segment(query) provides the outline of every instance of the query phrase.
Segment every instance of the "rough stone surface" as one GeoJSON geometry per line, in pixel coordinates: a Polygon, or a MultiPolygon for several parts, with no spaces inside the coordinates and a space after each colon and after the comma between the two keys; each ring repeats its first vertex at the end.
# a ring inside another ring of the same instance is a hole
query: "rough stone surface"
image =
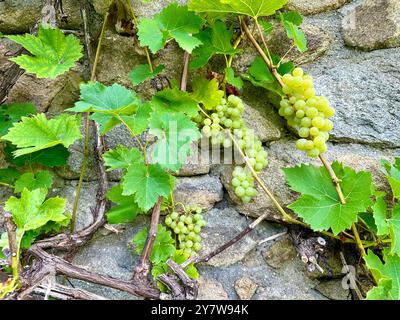
{"type": "Polygon", "coordinates": [[[396,47],[400,45],[400,3],[396,0],[365,0],[361,5],[357,7],[343,19],[343,36],[347,45],[368,51],[383,48],[396,47]]]}
{"type": "Polygon", "coordinates": [[[17,81],[9,92],[8,99],[8,103],[22,102],[31,101],[36,107],[38,112],[48,112],[51,114],[56,114],[61,112],[67,108],[73,107],[74,102],[79,99],[79,85],[82,80],[80,75],[82,68],[80,67],[75,67],[74,69],[54,79],[40,79],[32,74],[24,73],[17,81]]]}
{"type": "Polygon", "coordinates": [[[175,202],[181,202],[184,204],[196,204],[202,208],[208,210],[212,208],[214,204],[222,200],[223,196],[223,190],[222,185],[220,181],[217,177],[210,175],[202,175],[204,176],[190,177],[192,178],[187,177],[177,178],[176,186],[174,192],[175,202]]]}
{"type": "MultiPolygon", "coordinates": [[[[32,0],[28,1],[22,0],[9,0],[0,2],[0,32],[7,34],[22,33],[29,32],[34,27],[36,23],[41,17],[41,12],[44,5],[45,1],[41,0],[32,0]]],[[[70,29],[77,30],[81,25],[81,17],[79,7],[79,0],[74,0],[70,1],[66,1],[63,7],[64,17],[59,27],[66,29],[70,29]]]]}
{"type": "Polygon", "coordinates": [[[297,256],[297,252],[294,247],[290,239],[286,236],[280,240],[275,242],[269,249],[264,252],[264,256],[265,260],[269,266],[273,268],[278,269],[284,266],[285,262],[295,259],[297,256]]]}
{"type": "Polygon", "coordinates": [[[332,10],[339,8],[346,3],[352,0],[317,0],[319,1],[311,0],[289,0],[288,5],[287,3],[287,8],[291,10],[295,10],[305,15],[315,14],[332,10]]]}
{"type": "MultiPolygon", "coordinates": [[[[251,222],[236,211],[234,207],[233,207],[224,201],[215,208],[203,215],[207,222],[207,226],[202,230],[202,244],[205,249],[202,251],[206,254],[233,238],[249,225],[251,222]]],[[[212,258],[207,264],[216,267],[225,267],[241,261],[252,249],[254,249],[260,239],[258,234],[250,234],[220,254],[212,258]]],[[[267,237],[272,234],[273,230],[263,225],[261,228],[263,236],[267,237]]]]}
{"type": "Polygon", "coordinates": [[[339,279],[337,280],[333,280],[323,281],[315,287],[315,289],[328,298],[334,300],[349,300],[350,298],[350,294],[348,289],[344,289],[342,286],[342,281],[343,280],[339,279]]]}
{"type": "Polygon", "coordinates": [[[178,176],[193,176],[206,174],[210,172],[210,162],[205,152],[201,152],[199,149],[198,143],[193,143],[191,147],[191,155],[187,158],[185,163],[179,171],[178,176]]]}
{"type": "Polygon", "coordinates": [[[246,105],[245,110],[243,114],[243,119],[245,120],[246,126],[254,131],[254,132],[262,142],[265,142],[277,140],[281,137],[281,132],[279,127],[265,116],[265,112],[259,111],[255,108],[246,105]]]}
{"type": "Polygon", "coordinates": [[[198,279],[199,289],[198,296],[198,300],[227,300],[229,299],[227,294],[223,287],[223,285],[217,281],[205,278],[202,276],[198,279]]]}
{"type": "Polygon", "coordinates": [[[258,287],[258,285],[254,283],[251,279],[246,277],[242,277],[235,282],[235,290],[240,300],[249,300],[252,298],[258,287]]]}

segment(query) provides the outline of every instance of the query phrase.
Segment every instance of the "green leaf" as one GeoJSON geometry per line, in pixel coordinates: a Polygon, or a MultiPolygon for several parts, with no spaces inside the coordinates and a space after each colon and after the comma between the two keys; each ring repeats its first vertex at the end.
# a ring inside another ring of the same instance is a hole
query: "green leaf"
{"type": "Polygon", "coordinates": [[[120,145],[114,150],[111,150],[103,154],[103,158],[106,166],[109,167],[108,170],[109,171],[117,169],[128,169],[131,165],[142,164],[144,163],[144,159],[142,153],[136,148],[128,149],[126,146],[120,145]]]}
{"type": "Polygon", "coordinates": [[[259,23],[263,29],[264,32],[266,36],[267,36],[272,33],[272,32],[274,28],[272,24],[273,23],[270,23],[264,20],[260,20],[259,23]]]}
{"type": "Polygon", "coordinates": [[[207,110],[211,110],[221,103],[221,101],[224,96],[224,92],[221,90],[219,90],[219,84],[217,80],[213,79],[210,81],[200,77],[198,77],[193,80],[193,91],[192,96],[198,103],[202,103],[207,110]]]}
{"type": "Polygon", "coordinates": [[[148,127],[149,120],[152,109],[151,102],[150,104],[149,102],[139,106],[136,112],[132,115],[124,115],[120,116],[120,120],[124,123],[125,126],[127,126],[132,135],[138,135],[144,132],[148,127]]]}
{"type": "Polygon", "coordinates": [[[141,103],[139,98],[136,93],[118,84],[114,84],[108,87],[98,82],[86,84],[84,82],[80,87],[80,101],[76,102],[73,108],[66,109],[66,111],[77,112],[89,112],[102,113],[110,115],[125,114],[130,114],[134,112],[141,103]]]}
{"type": "Polygon", "coordinates": [[[286,14],[280,14],[280,19],[286,31],[288,38],[293,40],[295,45],[297,46],[300,52],[304,52],[308,50],[307,45],[307,37],[306,39],[304,32],[300,29],[299,25],[300,26],[302,22],[302,17],[295,13],[288,13],[286,14]]]}
{"type": "Polygon", "coordinates": [[[375,204],[371,207],[373,211],[373,215],[377,229],[377,235],[379,236],[388,235],[389,233],[389,226],[386,220],[387,218],[387,207],[386,203],[384,199],[385,195],[385,193],[381,193],[377,198],[375,204]]]}
{"type": "Polygon", "coordinates": [[[4,169],[0,169],[0,183],[11,184],[13,184],[15,180],[17,180],[18,179],[20,175],[18,171],[16,169],[12,168],[2,168],[4,169]]]}
{"type": "Polygon", "coordinates": [[[201,41],[192,35],[199,32],[201,27],[203,24],[203,20],[193,12],[189,12],[187,6],[180,6],[176,3],[172,3],[151,19],[141,19],[138,28],[138,34],[139,40],[142,46],[148,46],[153,53],[155,53],[165,46],[166,42],[171,38],[175,39],[180,47],[190,53],[195,48],[201,44],[201,41]]]}
{"type": "Polygon", "coordinates": [[[377,279],[379,284],[379,285],[370,291],[367,296],[367,299],[380,300],[400,300],[400,257],[396,255],[390,256],[386,250],[384,250],[383,255],[385,264],[369,249],[367,254],[364,258],[367,266],[377,279]]]}
{"type": "Polygon", "coordinates": [[[235,14],[246,15],[255,18],[255,19],[262,16],[269,16],[274,14],[278,10],[282,8],[288,1],[288,0],[219,0],[189,0],[189,9],[194,11],[201,12],[233,13],[235,14]]]}
{"type": "MultiPolygon", "coordinates": [[[[180,265],[187,261],[190,257],[191,256],[183,251],[185,250],[179,249],[181,250],[176,250],[174,255],[172,258],[173,261],[180,265]]],[[[184,270],[189,277],[193,279],[197,279],[199,278],[199,274],[196,267],[195,267],[194,263],[190,263],[184,270]]]]}
{"type": "Polygon", "coordinates": [[[249,68],[247,73],[257,81],[263,83],[272,83],[276,80],[272,73],[264,61],[259,55],[253,62],[249,68]]]}
{"type": "Polygon", "coordinates": [[[127,196],[131,195],[135,195],[135,200],[140,208],[144,211],[147,211],[154,206],[157,201],[158,197],[162,196],[167,197],[172,190],[174,181],[172,177],[166,173],[164,171],[161,166],[157,164],[153,165],[137,164],[137,165],[129,167],[122,181],[123,190],[122,194],[127,196]]]}
{"type": "Polygon", "coordinates": [[[82,46],[78,38],[73,35],[65,36],[61,30],[49,28],[41,25],[37,36],[29,34],[23,35],[11,35],[6,37],[15,42],[21,45],[32,54],[32,56],[24,54],[10,59],[28,72],[33,73],[39,78],[55,78],[72,68],[75,64],[82,56],[82,46]]]}
{"type": "Polygon", "coordinates": [[[70,153],[67,148],[60,144],[50,148],[42,150],[15,158],[11,154],[18,149],[15,146],[9,143],[7,143],[5,148],[6,158],[7,161],[19,167],[30,164],[35,164],[35,163],[50,167],[62,166],[66,164],[70,153]]]}
{"type": "MultiPolygon", "coordinates": [[[[176,250],[175,247],[175,242],[170,231],[160,224],[158,226],[157,234],[155,238],[151,254],[150,255],[150,261],[154,264],[159,264],[168,260],[172,256],[173,256],[176,250]]],[[[136,252],[140,255],[144,248],[149,230],[147,228],[143,229],[134,236],[133,242],[136,246],[136,252]]]]}
{"type": "Polygon", "coordinates": [[[36,114],[36,109],[34,105],[30,103],[15,103],[13,104],[4,105],[0,106],[0,137],[7,134],[8,130],[13,126],[13,123],[18,122],[23,116],[27,116],[36,114]]]}
{"type": "Polygon", "coordinates": [[[43,226],[50,221],[63,221],[66,217],[64,213],[65,212],[66,200],[62,198],[56,197],[45,200],[47,193],[47,189],[37,189],[30,191],[25,188],[21,193],[21,198],[11,197],[8,199],[5,205],[5,210],[11,212],[14,221],[17,227],[18,228],[24,231],[33,230],[43,226]]]}
{"type": "Polygon", "coordinates": [[[388,221],[390,229],[391,241],[392,239],[391,246],[391,250],[390,254],[396,254],[400,256],[400,204],[398,204],[393,208],[392,215],[392,216],[388,221]]]}
{"type": "Polygon", "coordinates": [[[231,42],[233,35],[232,29],[227,29],[225,25],[222,21],[218,21],[211,27],[206,29],[198,34],[197,37],[203,43],[200,47],[196,48],[193,52],[193,59],[190,64],[191,69],[199,68],[205,65],[210,59],[214,55],[220,54],[223,55],[234,55],[240,51],[232,46],[231,42]]]}
{"type": "Polygon", "coordinates": [[[53,178],[52,174],[48,171],[39,171],[35,173],[30,172],[23,174],[15,183],[15,190],[13,190],[17,193],[22,192],[25,188],[29,190],[30,191],[41,188],[45,189],[49,189],[52,186],[53,182],[53,178]]]}
{"type": "Polygon", "coordinates": [[[158,163],[164,168],[169,169],[174,171],[178,171],[186,160],[187,156],[190,155],[191,148],[190,144],[194,141],[200,139],[201,135],[197,126],[187,116],[182,113],[177,113],[161,114],[154,112],[150,120],[150,133],[158,137],[159,138],[154,147],[152,158],[153,162],[158,163]]]}
{"type": "Polygon", "coordinates": [[[226,68],[225,70],[226,80],[227,78],[227,83],[232,85],[239,89],[241,89],[243,86],[243,82],[241,78],[239,77],[235,77],[234,72],[235,71],[231,68],[226,68]]]}
{"type": "Polygon", "coordinates": [[[176,87],[165,89],[159,92],[153,97],[152,102],[153,110],[158,113],[163,113],[180,112],[184,113],[190,117],[194,117],[198,114],[199,110],[197,102],[192,98],[190,94],[181,90],[176,87]]]}
{"type": "Polygon", "coordinates": [[[156,77],[158,75],[165,69],[165,65],[158,65],[152,72],[148,64],[143,64],[136,67],[130,72],[129,77],[129,78],[134,86],[138,85],[147,80],[148,79],[152,79],[156,77]]]}
{"type": "Polygon", "coordinates": [[[82,137],[80,130],[80,124],[81,120],[79,116],[75,116],[62,114],[50,120],[49,121],[43,113],[34,116],[30,118],[26,117],[22,117],[22,121],[14,124],[14,125],[2,139],[9,141],[20,148],[12,153],[16,157],[53,147],[61,143],[64,147],[68,147],[82,137]]]}
{"type": "Polygon", "coordinates": [[[386,176],[392,189],[393,195],[396,199],[400,200],[400,158],[396,158],[394,165],[390,164],[387,160],[382,160],[381,163],[382,170],[386,176]]]}
{"type": "Polygon", "coordinates": [[[122,195],[122,186],[119,184],[110,189],[107,194],[107,198],[113,202],[117,204],[117,205],[111,208],[107,213],[107,219],[108,223],[112,224],[116,224],[130,222],[134,220],[137,216],[139,214],[143,212],[136,203],[134,196],[126,196],[122,195]]]}
{"type": "Polygon", "coordinates": [[[318,231],[327,230],[331,229],[335,235],[351,227],[352,223],[356,222],[358,213],[363,212],[372,204],[371,198],[372,194],[372,181],[371,174],[363,171],[357,173],[349,167],[344,167],[336,161],[332,167],[338,177],[341,181],[341,187],[346,201],[345,205],[341,204],[340,200],[327,170],[323,167],[318,168],[310,165],[303,165],[293,168],[287,168],[283,170],[285,174],[287,182],[294,191],[301,193],[301,197],[296,201],[288,207],[298,214],[306,223],[310,224],[313,230],[318,231]]]}

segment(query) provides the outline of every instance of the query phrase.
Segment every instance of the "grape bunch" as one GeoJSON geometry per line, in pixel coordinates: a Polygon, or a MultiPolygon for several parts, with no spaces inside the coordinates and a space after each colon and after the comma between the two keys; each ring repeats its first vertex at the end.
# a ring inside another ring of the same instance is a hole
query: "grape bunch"
{"type": "MultiPolygon", "coordinates": [[[[213,145],[220,144],[226,148],[232,147],[232,141],[228,135],[223,131],[227,129],[230,130],[239,146],[247,158],[249,163],[256,172],[259,172],[266,167],[268,163],[267,159],[268,153],[262,148],[262,143],[254,133],[253,131],[246,127],[242,115],[244,111],[244,105],[241,99],[235,95],[231,95],[226,99],[222,99],[221,104],[217,106],[214,110],[206,110],[211,114],[200,114],[194,119],[202,128],[202,132],[204,136],[210,138],[213,145]]],[[[232,184],[235,193],[242,201],[246,203],[250,202],[253,197],[257,195],[254,179],[249,169],[237,165],[233,171],[232,184]]]]}
{"type": "Polygon", "coordinates": [[[327,98],[323,96],[317,96],[315,91],[312,77],[305,74],[301,68],[295,68],[291,74],[285,74],[282,79],[284,84],[283,91],[286,97],[281,100],[280,105],[279,114],[285,118],[289,126],[295,128],[300,138],[296,143],[296,147],[302,151],[306,151],[309,156],[314,158],[325,152],[327,149],[326,143],[329,138],[329,133],[333,128],[333,124],[330,119],[335,113],[335,109],[331,107],[327,98]]]}
{"type": "Polygon", "coordinates": [[[178,212],[174,211],[166,216],[165,223],[168,227],[172,229],[174,233],[178,236],[179,244],[179,248],[185,250],[183,251],[189,255],[192,255],[200,250],[201,250],[201,231],[207,224],[202,215],[202,209],[195,205],[186,205],[184,214],[179,214],[178,212]]]}

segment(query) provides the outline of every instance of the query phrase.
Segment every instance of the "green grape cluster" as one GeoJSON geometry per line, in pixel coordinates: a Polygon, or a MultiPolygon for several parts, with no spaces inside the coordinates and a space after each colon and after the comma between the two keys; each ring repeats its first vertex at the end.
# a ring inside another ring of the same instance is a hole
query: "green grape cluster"
{"type": "Polygon", "coordinates": [[[335,115],[335,109],[331,107],[327,98],[323,96],[317,96],[315,91],[312,77],[305,74],[301,68],[295,68],[291,74],[285,74],[282,79],[284,84],[283,91],[286,97],[281,100],[280,105],[279,114],[287,120],[288,125],[296,129],[300,138],[296,143],[296,147],[302,151],[306,151],[309,156],[314,158],[325,152],[327,149],[326,143],[329,138],[329,133],[333,128],[333,122],[328,119],[335,115]]]}
{"type": "Polygon", "coordinates": [[[202,228],[206,226],[207,224],[202,215],[202,209],[195,205],[186,205],[184,214],[179,214],[178,212],[174,211],[166,216],[165,223],[168,227],[172,229],[174,233],[178,236],[179,244],[179,248],[185,250],[183,251],[189,255],[192,255],[200,250],[201,250],[201,234],[202,228]]]}
{"type": "MultiPolygon", "coordinates": [[[[223,129],[229,129],[233,135],[238,146],[240,147],[247,158],[249,163],[256,172],[263,170],[268,164],[267,158],[268,154],[263,148],[262,143],[252,130],[246,127],[242,115],[244,111],[244,105],[242,100],[238,97],[234,95],[230,95],[227,99],[222,99],[221,104],[216,106],[215,110],[211,110],[209,115],[200,114],[194,119],[202,128],[202,132],[204,136],[210,138],[213,145],[220,144],[227,148],[232,147],[232,141],[230,137],[226,135],[223,129]]],[[[254,179],[250,171],[246,168],[240,166],[236,166],[233,172],[232,183],[235,193],[242,201],[246,203],[250,202],[253,197],[257,195],[254,179]]]]}
{"type": "Polygon", "coordinates": [[[229,136],[221,129],[232,129],[230,130],[240,129],[245,127],[245,123],[242,117],[244,109],[244,105],[242,101],[238,96],[231,95],[226,99],[222,99],[220,104],[212,110],[209,110],[207,117],[202,113],[193,119],[203,128],[201,129],[203,136],[210,138],[213,145],[221,145],[225,148],[229,148],[232,146],[232,142],[229,136]]]}

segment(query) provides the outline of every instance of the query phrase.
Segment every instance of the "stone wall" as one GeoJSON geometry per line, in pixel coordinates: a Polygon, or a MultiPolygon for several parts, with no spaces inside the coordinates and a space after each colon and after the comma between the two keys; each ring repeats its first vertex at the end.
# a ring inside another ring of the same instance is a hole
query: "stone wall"
{"type": "MultiPolygon", "coordinates": [[[[334,120],[335,126],[327,155],[328,160],[336,159],[357,169],[371,170],[379,187],[387,188],[379,169],[379,161],[383,158],[391,160],[400,154],[400,70],[400,6],[398,0],[371,0],[360,1],[338,0],[290,0],[288,6],[305,14],[304,28],[309,41],[310,50],[303,54],[293,51],[289,56],[314,77],[318,93],[326,95],[337,110],[334,120]]],[[[264,239],[286,230],[275,222],[263,222],[257,230],[225,252],[200,267],[200,299],[349,299],[349,292],[341,287],[341,265],[336,255],[332,252],[331,269],[327,274],[309,273],[301,261],[287,235],[259,244],[264,239]]],[[[279,216],[270,201],[261,194],[250,204],[241,204],[233,194],[229,184],[231,166],[196,161],[192,157],[181,172],[175,194],[179,201],[197,203],[209,211],[205,214],[208,224],[204,232],[204,251],[209,251],[238,233],[254,218],[267,211],[271,220],[279,220],[279,216]]],[[[242,96],[248,107],[246,118],[248,125],[257,130],[269,154],[270,165],[262,174],[263,179],[284,205],[296,198],[286,185],[280,168],[311,161],[293,148],[295,138],[284,126],[275,109],[270,103],[265,91],[246,84],[242,96]]],[[[133,223],[121,226],[122,232],[117,234],[105,229],[100,230],[88,245],[77,253],[74,263],[94,271],[129,280],[137,258],[130,245],[133,234],[148,223],[148,217],[141,216],[133,223]]],[[[8,93],[8,102],[33,101],[40,112],[56,114],[69,107],[79,98],[79,84],[87,73],[84,65],[77,65],[74,69],[54,80],[38,79],[28,74],[21,74],[8,93]]],[[[134,38],[122,35],[111,29],[106,32],[98,72],[98,80],[108,84],[115,82],[130,86],[127,76],[134,65],[145,62],[145,57],[134,38]]],[[[0,32],[6,34],[28,32],[38,19],[44,0],[6,0],[0,3],[0,32]]],[[[57,177],[53,193],[67,198],[71,208],[82,159],[82,144],[78,142],[70,148],[71,154],[67,166],[55,170],[57,177]]],[[[97,183],[91,157],[86,174],[78,220],[80,229],[92,221],[90,206],[94,203],[97,183]]],[[[155,62],[165,64],[169,78],[179,77],[183,52],[171,41],[165,50],[155,56],[155,62]]],[[[64,1],[65,18],[61,28],[78,31],[82,28],[78,0],[64,1]]],[[[113,147],[119,144],[133,146],[128,133],[118,126],[105,137],[108,146],[113,147]]],[[[11,67],[6,56],[18,48],[6,39],[0,39],[0,77],[11,67]]],[[[169,2],[163,0],[143,4],[138,0],[133,0],[139,16],[151,16],[169,2]]],[[[74,283],[111,299],[133,299],[128,294],[84,283],[74,283]]],[[[98,26],[108,0],[92,0],[89,12],[93,29],[98,26]]],[[[257,54],[248,43],[243,43],[243,55],[234,62],[234,67],[243,72],[257,54]]],[[[284,53],[286,49],[282,36],[282,30],[277,29],[271,37],[271,48],[278,53],[284,53]]],[[[155,90],[147,83],[135,88],[144,98],[149,98],[155,90]]],[[[0,188],[0,199],[7,197],[7,191],[0,188]]],[[[109,177],[115,181],[119,179],[118,173],[109,177]]],[[[218,59],[211,64],[219,69],[218,59]]]]}

